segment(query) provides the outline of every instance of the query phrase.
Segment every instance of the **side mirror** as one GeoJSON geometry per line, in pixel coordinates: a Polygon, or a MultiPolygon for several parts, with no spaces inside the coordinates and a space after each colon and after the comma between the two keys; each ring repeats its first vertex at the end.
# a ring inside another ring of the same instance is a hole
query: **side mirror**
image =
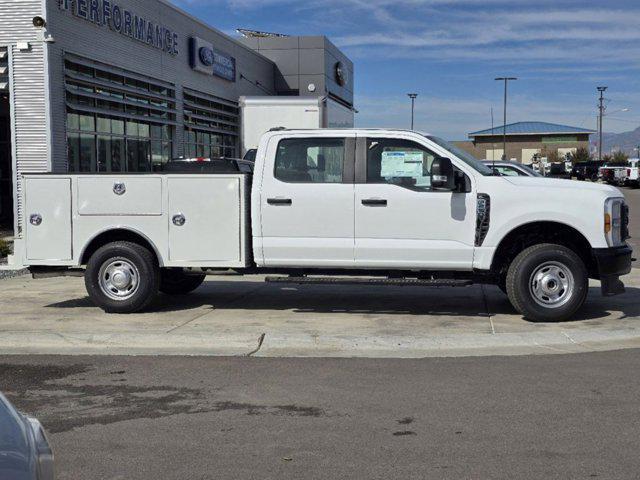
{"type": "Polygon", "coordinates": [[[433,160],[431,168],[431,182],[432,188],[452,191],[456,189],[456,184],[453,164],[449,158],[438,157],[433,160]]]}

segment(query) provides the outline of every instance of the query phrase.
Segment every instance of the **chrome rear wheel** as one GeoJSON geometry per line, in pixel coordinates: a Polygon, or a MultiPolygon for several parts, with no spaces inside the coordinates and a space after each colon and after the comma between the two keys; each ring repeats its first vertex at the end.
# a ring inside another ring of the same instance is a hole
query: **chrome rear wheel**
{"type": "Polygon", "coordinates": [[[123,258],[116,258],[108,261],[103,264],[100,270],[99,277],[99,284],[102,291],[105,295],[114,300],[119,301],[127,300],[136,294],[140,281],[140,274],[138,268],[131,262],[123,258]]]}

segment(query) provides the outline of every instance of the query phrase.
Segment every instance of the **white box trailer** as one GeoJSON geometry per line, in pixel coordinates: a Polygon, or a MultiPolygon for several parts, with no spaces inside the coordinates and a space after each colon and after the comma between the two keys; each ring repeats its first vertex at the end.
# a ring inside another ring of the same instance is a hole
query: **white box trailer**
{"type": "Polygon", "coordinates": [[[256,150],[262,135],[274,128],[282,127],[289,129],[344,128],[354,128],[354,110],[329,97],[283,97],[263,96],[249,97],[245,96],[240,98],[242,144],[241,149],[242,157],[250,150],[256,150]]]}

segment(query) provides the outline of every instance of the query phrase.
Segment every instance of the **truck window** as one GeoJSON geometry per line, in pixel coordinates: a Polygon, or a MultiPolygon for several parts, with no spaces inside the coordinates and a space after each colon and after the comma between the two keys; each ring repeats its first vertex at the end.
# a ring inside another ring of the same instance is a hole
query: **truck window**
{"type": "Polygon", "coordinates": [[[295,183],[341,183],[343,179],[343,168],[345,152],[345,138],[291,138],[279,141],[275,162],[275,169],[274,174],[275,178],[284,182],[295,183]]]}
{"type": "Polygon", "coordinates": [[[389,183],[416,190],[431,190],[431,165],[436,156],[425,148],[418,144],[411,141],[399,139],[374,139],[368,139],[367,158],[367,183],[389,183]]]}

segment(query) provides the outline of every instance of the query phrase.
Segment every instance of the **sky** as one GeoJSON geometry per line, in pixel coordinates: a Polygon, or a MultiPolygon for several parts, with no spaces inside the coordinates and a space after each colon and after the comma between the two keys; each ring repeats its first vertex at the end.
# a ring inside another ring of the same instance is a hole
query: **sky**
{"type": "Polygon", "coordinates": [[[508,123],[519,121],[543,121],[595,129],[597,112],[597,85],[607,85],[607,113],[603,130],[618,133],[640,127],[640,2],[636,0],[536,0],[205,0],[172,0],[176,5],[228,34],[234,34],[237,27],[295,35],[326,35],[353,60],[355,67],[355,89],[356,125],[362,127],[410,127],[410,101],[406,93],[417,92],[415,128],[453,140],[466,139],[468,133],[490,127],[492,108],[495,125],[503,125],[503,84],[493,79],[499,76],[519,77],[509,87],[508,123]]]}

